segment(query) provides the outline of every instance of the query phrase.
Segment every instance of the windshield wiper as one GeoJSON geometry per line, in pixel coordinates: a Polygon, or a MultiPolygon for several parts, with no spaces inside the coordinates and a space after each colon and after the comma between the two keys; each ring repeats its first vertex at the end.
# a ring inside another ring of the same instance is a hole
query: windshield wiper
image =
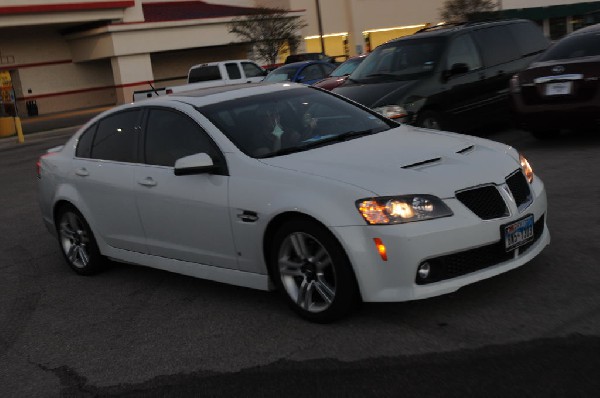
{"type": "Polygon", "coordinates": [[[261,157],[262,158],[268,158],[303,151],[310,149],[328,145],[333,143],[346,141],[364,136],[378,133],[385,130],[374,128],[360,131],[351,131],[334,136],[330,136],[317,141],[313,141],[301,146],[291,147],[281,149],[261,157]]]}
{"type": "Polygon", "coordinates": [[[375,73],[365,76],[365,78],[378,77],[383,77],[392,79],[396,80],[401,79],[403,78],[393,73],[375,73]]]}

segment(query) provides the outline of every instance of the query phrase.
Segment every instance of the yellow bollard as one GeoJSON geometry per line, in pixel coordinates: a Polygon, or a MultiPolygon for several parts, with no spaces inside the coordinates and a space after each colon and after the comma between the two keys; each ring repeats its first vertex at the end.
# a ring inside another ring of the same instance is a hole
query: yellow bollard
{"type": "Polygon", "coordinates": [[[16,116],[14,119],[15,124],[19,143],[24,143],[24,135],[22,129],[21,120],[20,122],[20,117],[16,116]]]}

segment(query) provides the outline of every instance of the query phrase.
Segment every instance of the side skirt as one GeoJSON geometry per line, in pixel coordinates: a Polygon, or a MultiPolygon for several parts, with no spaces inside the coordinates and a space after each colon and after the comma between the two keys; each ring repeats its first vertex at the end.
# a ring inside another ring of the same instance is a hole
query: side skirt
{"type": "Polygon", "coordinates": [[[239,286],[260,290],[273,290],[268,275],[253,273],[189,262],[150,255],[119,249],[112,247],[106,247],[103,254],[116,261],[124,262],[154,268],[203,279],[239,286]]]}

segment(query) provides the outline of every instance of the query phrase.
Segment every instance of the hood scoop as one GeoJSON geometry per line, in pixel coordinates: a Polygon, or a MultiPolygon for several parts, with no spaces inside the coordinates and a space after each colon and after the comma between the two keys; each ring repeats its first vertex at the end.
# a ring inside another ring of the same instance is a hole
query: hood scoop
{"type": "MultiPolygon", "coordinates": [[[[440,157],[436,157],[430,159],[402,166],[400,167],[403,169],[412,169],[419,168],[425,166],[429,166],[438,163],[443,159],[440,157]]],[[[457,151],[456,150],[456,154],[466,155],[475,150],[475,145],[470,145],[466,147],[457,151]]]]}
{"type": "Polygon", "coordinates": [[[459,154],[463,154],[463,155],[468,153],[474,150],[474,145],[471,145],[467,147],[460,150],[455,153],[459,154]]]}
{"type": "Polygon", "coordinates": [[[403,169],[410,169],[428,165],[441,161],[441,157],[436,157],[438,158],[433,158],[428,160],[422,161],[407,165],[400,167],[403,169]]]}

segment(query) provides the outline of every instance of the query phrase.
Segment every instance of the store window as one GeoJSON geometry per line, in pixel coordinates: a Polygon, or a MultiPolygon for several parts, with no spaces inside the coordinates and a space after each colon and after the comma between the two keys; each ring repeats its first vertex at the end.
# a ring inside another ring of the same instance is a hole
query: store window
{"type": "Polygon", "coordinates": [[[557,40],[561,38],[567,34],[567,25],[565,17],[558,17],[554,18],[550,18],[549,20],[550,40],[557,40]]]}

